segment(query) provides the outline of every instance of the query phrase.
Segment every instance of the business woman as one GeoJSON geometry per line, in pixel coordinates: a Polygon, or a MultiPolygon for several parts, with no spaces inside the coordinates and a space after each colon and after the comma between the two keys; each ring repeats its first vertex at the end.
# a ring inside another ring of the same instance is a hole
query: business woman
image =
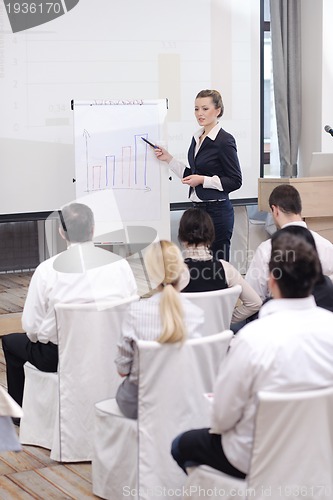
{"type": "Polygon", "coordinates": [[[201,128],[194,135],[188,153],[188,167],[174,158],[167,150],[161,147],[155,147],[155,154],[158,159],[167,162],[171,170],[181,179],[183,183],[189,186],[189,197],[195,207],[205,210],[212,218],[215,229],[215,238],[212,248],[213,255],[219,259],[229,260],[230,244],[234,222],[234,214],[233,207],[229,199],[229,193],[240,188],[242,184],[242,176],[238,158],[236,145],[234,137],[223,129],[218,120],[223,115],[224,109],[222,98],[219,92],[215,90],[202,90],[197,95],[195,101],[195,116],[201,128]]]}

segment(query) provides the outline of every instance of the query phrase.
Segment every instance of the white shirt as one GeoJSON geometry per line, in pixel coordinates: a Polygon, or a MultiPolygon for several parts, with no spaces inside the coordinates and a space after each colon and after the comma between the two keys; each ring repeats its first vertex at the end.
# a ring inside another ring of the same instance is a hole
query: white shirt
{"type": "MultiPolygon", "coordinates": [[[[268,287],[269,271],[268,265],[270,260],[271,252],[271,240],[269,239],[260,244],[257,249],[251,262],[245,277],[246,280],[258,294],[263,301],[270,295],[268,287]]],[[[315,242],[322,268],[323,274],[333,278],[333,244],[328,240],[324,238],[316,232],[312,231],[311,232],[315,242]]],[[[292,225],[297,225],[307,228],[305,221],[296,221],[298,222],[287,223],[282,228],[292,225]]]]}
{"type": "MultiPolygon", "coordinates": [[[[103,300],[115,300],[125,298],[137,294],[137,285],[131,269],[127,261],[122,259],[84,272],[69,273],[56,271],[53,266],[54,262],[59,256],[57,255],[41,263],[35,270],[30,283],[22,317],[22,326],[31,341],[44,343],[51,342],[57,345],[57,338],[54,305],[58,303],[85,303],[103,300]]],[[[84,246],[93,245],[92,242],[80,244],[84,246]]]]}
{"type": "MultiPolygon", "coordinates": [[[[115,361],[119,372],[123,375],[129,375],[130,382],[138,383],[138,357],[137,340],[156,340],[160,337],[162,330],[160,315],[160,303],[161,293],[158,293],[147,299],[141,299],[140,301],[130,304],[130,309],[122,329],[122,336],[118,346],[118,355],[115,361]]],[[[202,309],[195,305],[181,294],[179,294],[183,310],[186,329],[188,338],[201,337],[201,334],[204,321],[204,313],[202,309]]]]}
{"type": "MultiPolygon", "coordinates": [[[[216,175],[212,176],[203,176],[204,178],[203,188],[216,189],[223,192],[223,187],[220,178],[216,175]]],[[[182,179],[186,165],[183,163],[173,158],[168,165],[171,170],[180,178],[182,179]]],[[[202,143],[199,139],[204,132],[204,127],[201,127],[193,136],[196,143],[195,152],[195,156],[199,150],[202,143]]],[[[220,123],[216,123],[218,124],[210,130],[206,137],[208,137],[212,140],[215,140],[217,135],[221,128],[220,123]]],[[[203,202],[198,197],[193,189],[190,197],[191,201],[198,202],[203,202]]]]}
{"type": "Polygon", "coordinates": [[[260,311],[259,319],[247,325],[237,334],[220,370],[214,391],[215,395],[213,407],[212,424],[213,431],[222,435],[222,443],[225,454],[230,462],[237,468],[247,474],[249,470],[255,423],[256,405],[256,393],[261,390],[270,391],[301,391],[327,387],[333,385],[333,313],[316,306],[313,296],[311,296],[303,299],[274,299],[265,304],[260,311]]]}
{"type": "Polygon", "coordinates": [[[228,261],[221,260],[229,288],[237,285],[241,285],[242,289],[239,297],[240,301],[237,302],[232,316],[231,323],[237,323],[242,321],[254,314],[260,309],[262,302],[259,296],[240,274],[235,267],[233,267],[228,261]]]}

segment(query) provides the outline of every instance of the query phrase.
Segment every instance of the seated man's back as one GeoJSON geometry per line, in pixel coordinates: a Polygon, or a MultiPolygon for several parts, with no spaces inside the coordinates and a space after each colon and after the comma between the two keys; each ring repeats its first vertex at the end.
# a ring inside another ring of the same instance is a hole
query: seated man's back
{"type": "Polygon", "coordinates": [[[333,385],[333,313],[317,306],[311,294],[321,272],[321,267],[316,249],[304,239],[281,229],[272,240],[272,249],[269,265],[269,286],[273,299],[264,304],[259,313],[259,319],[245,326],[237,335],[221,367],[217,382],[214,389],[214,399],[212,415],[212,429],[201,429],[190,431],[179,436],[173,441],[172,452],[178,464],[184,469],[192,463],[208,465],[236,477],[244,477],[249,471],[254,436],[257,399],[257,391],[293,392],[323,388],[333,385]]]}
{"type": "Polygon", "coordinates": [[[215,398],[213,424],[222,434],[223,447],[230,461],[241,471],[248,471],[251,455],[256,409],[256,393],[261,390],[272,391],[298,391],[326,387],[333,384],[333,314],[316,306],[313,297],[289,300],[272,300],[263,306],[259,315],[260,319],[249,324],[238,333],[233,343],[229,354],[223,366],[214,392],[220,396],[215,398]]]}
{"type": "Polygon", "coordinates": [[[58,364],[58,352],[55,311],[54,304],[59,303],[107,301],[120,299],[136,295],[137,291],[137,285],[131,269],[127,262],[108,252],[94,247],[92,239],[94,230],[94,214],[88,206],[78,203],[73,203],[63,208],[59,214],[61,223],[59,229],[60,235],[67,241],[68,249],[59,255],[49,259],[38,266],[31,280],[22,316],[22,325],[26,332],[25,334],[10,334],[3,338],[3,348],[6,361],[8,392],[18,404],[22,405],[24,385],[24,364],[28,361],[42,371],[51,372],[56,372],[58,364]]]}
{"type": "MultiPolygon", "coordinates": [[[[294,186],[286,184],[282,184],[274,188],[269,198],[269,205],[271,209],[274,222],[278,229],[284,228],[293,225],[307,227],[306,223],[302,219],[302,202],[299,193],[294,186]]],[[[258,294],[263,301],[269,297],[268,282],[269,273],[268,268],[271,252],[271,240],[266,240],[259,245],[254,255],[247,272],[246,276],[246,280],[258,294]]],[[[322,272],[333,280],[333,244],[315,231],[311,231],[314,240],[322,267],[322,272]]]]}
{"type": "MultiPolygon", "coordinates": [[[[54,269],[54,263],[60,256],[55,256],[41,263],[36,270],[31,280],[22,317],[22,326],[32,341],[57,343],[54,309],[54,305],[59,302],[66,303],[76,302],[81,303],[100,301],[116,300],[136,295],[137,291],[137,285],[131,269],[127,261],[123,259],[116,260],[108,264],[89,269],[84,272],[62,272],[54,269]]],[[[79,246],[93,246],[93,242],[85,242],[79,246]]],[[[66,250],[61,256],[71,251],[66,250]]]]}
{"type": "MultiPolygon", "coordinates": [[[[259,245],[253,257],[245,277],[246,280],[258,294],[263,301],[269,297],[268,279],[269,275],[268,263],[269,263],[271,252],[271,240],[269,239],[259,245]]],[[[312,230],[311,233],[315,241],[320,261],[322,265],[323,274],[328,276],[332,281],[333,275],[333,246],[331,242],[312,230]]],[[[307,227],[304,221],[297,223],[293,223],[293,225],[299,225],[305,228],[307,227]]],[[[288,223],[282,227],[288,227],[288,223]]]]}

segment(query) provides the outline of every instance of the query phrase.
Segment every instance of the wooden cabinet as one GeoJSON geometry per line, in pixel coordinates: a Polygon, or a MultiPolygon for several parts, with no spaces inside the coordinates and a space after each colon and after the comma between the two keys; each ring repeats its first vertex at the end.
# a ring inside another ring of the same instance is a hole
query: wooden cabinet
{"type": "Polygon", "coordinates": [[[270,194],[275,187],[281,184],[291,184],[299,191],[302,201],[302,216],[309,228],[317,232],[329,240],[333,243],[333,176],[327,177],[313,177],[291,178],[260,178],[258,181],[258,209],[264,211],[270,211],[268,200],[270,194]]]}

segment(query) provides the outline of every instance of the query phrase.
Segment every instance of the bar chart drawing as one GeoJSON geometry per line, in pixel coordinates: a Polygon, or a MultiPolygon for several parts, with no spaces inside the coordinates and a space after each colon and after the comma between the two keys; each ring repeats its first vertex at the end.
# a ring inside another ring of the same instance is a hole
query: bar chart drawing
{"type": "Polygon", "coordinates": [[[78,198],[95,192],[109,190],[114,197],[125,220],[145,220],[154,217],[158,219],[160,215],[161,191],[161,172],[163,168],[155,156],[153,148],[141,139],[146,139],[155,144],[163,139],[163,130],[166,113],[166,100],[161,100],[150,101],[145,105],[140,105],[136,103],[132,105],[91,105],[74,107],[75,153],[76,179],[76,194],[78,198]]]}
{"type": "Polygon", "coordinates": [[[119,156],[112,154],[105,155],[105,161],[97,165],[89,161],[89,151],[87,138],[91,135],[86,130],[84,135],[85,139],[86,179],[85,193],[87,193],[98,190],[105,189],[140,189],[149,190],[148,179],[148,162],[147,151],[149,146],[141,140],[141,138],[150,139],[147,133],[133,135],[133,144],[120,147],[121,152],[119,156]]]}
{"type": "Polygon", "coordinates": [[[106,185],[109,185],[109,172],[111,172],[112,177],[113,181],[113,185],[114,187],[115,172],[116,168],[115,161],[115,156],[113,155],[108,155],[105,157],[106,169],[106,185]]]}
{"type": "Polygon", "coordinates": [[[101,174],[102,166],[100,165],[94,165],[92,166],[93,178],[93,182],[92,180],[93,186],[93,190],[100,189],[101,189],[101,174]]]}

